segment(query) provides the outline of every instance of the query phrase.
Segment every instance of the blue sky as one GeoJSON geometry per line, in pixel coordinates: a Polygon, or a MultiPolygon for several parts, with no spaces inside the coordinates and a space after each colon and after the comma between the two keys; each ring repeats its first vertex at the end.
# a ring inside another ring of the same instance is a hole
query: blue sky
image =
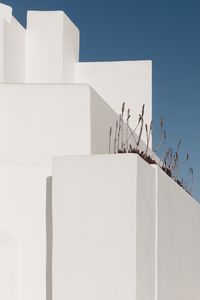
{"type": "MultiPolygon", "coordinates": [[[[159,120],[161,115],[163,116],[167,133],[168,144],[175,148],[180,138],[182,138],[181,152],[183,159],[187,152],[191,155],[187,168],[194,167],[194,183],[193,194],[200,199],[200,139],[199,135],[200,127],[200,21],[200,2],[194,0],[186,1],[170,0],[166,1],[132,0],[42,0],[19,0],[11,1],[1,1],[13,7],[15,16],[24,26],[26,22],[26,11],[31,9],[40,10],[64,10],[79,28],[81,32],[81,50],[80,57],[81,61],[131,60],[148,59],[153,60],[153,110],[154,132],[154,145],[158,144],[159,126],[159,120]]],[[[183,174],[187,181],[187,170],[183,174]]]]}

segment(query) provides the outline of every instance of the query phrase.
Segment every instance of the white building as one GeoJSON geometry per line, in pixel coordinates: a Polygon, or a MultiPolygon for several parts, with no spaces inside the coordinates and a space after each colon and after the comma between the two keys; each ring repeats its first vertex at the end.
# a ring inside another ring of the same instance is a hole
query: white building
{"type": "Polygon", "coordinates": [[[145,103],[145,121],[149,124],[152,117],[152,96],[151,61],[105,62],[85,63],[79,62],[79,30],[62,11],[50,12],[29,11],[27,15],[27,29],[23,28],[12,15],[12,9],[0,3],[0,202],[0,299],[9,300],[65,300],[121,299],[134,300],[199,300],[200,294],[199,282],[200,270],[200,206],[190,196],[157,167],[148,164],[136,155],[130,154],[118,155],[109,153],[109,127],[114,127],[123,101],[134,111],[131,126],[135,126],[134,121],[140,112],[141,106],[145,103]]]}

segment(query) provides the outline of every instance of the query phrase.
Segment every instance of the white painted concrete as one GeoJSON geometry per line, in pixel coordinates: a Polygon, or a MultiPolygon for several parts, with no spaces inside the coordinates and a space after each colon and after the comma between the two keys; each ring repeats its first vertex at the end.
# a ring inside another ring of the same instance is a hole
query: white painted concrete
{"type": "Polygon", "coordinates": [[[26,30],[22,26],[12,15],[12,8],[6,5],[0,4],[0,82],[25,82],[25,75],[26,53],[26,30]]]}
{"type": "MultiPolygon", "coordinates": [[[[52,251],[46,248],[45,207],[46,203],[46,178],[51,175],[51,160],[54,155],[69,154],[81,154],[109,153],[109,127],[115,125],[117,116],[111,108],[90,88],[86,85],[40,84],[0,84],[0,137],[1,141],[0,154],[0,226],[5,228],[15,236],[19,245],[19,259],[18,270],[19,274],[18,291],[20,300],[31,299],[51,299],[51,272],[47,270],[47,285],[46,281],[46,250],[52,251]]],[[[47,265],[51,265],[49,253],[47,265]]]]}
{"type": "MultiPolygon", "coordinates": [[[[36,84],[0,84],[0,133],[1,145],[0,149],[1,155],[0,164],[0,228],[4,227],[16,237],[19,244],[19,259],[18,270],[19,274],[18,291],[20,300],[31,299],[51,299],[51,272],[47,270],[47,284],[46,280],[46,250],[52,251],[46,248],[45,207],[46,203],[46,177],[51,175],[51,162],[53,155],[80,153],[84,154],[97,153],[108,153],[109,147],[109,128],[115,123],[117,116],[111,108],[90,88],[86,85],[36,84]]],[[[47,266],[51,264],[51,258],[49,253],[47,266]]]]}
{"type": "Polygon", "coordinates": [[[198,203],[159,168],[148,165],[139,156],[122,154],[124,155],[105,155],[62,157],[54,158],[53,177],[53,220],[54,228],[53,285],[54,299],[94,299],[120,299],[122,293],[129,299],[140,299],[174,300],[199,299],[200,295],[199,281],[200,271],[200,239],[199,235],[200,219],[200,207],[198,203]],[[130,290],[128,278],[132,278],[132,289],[130,290]],[[125,257],[130,259],[128,269],[125,257]]]}
{"type": "MultiPolygon", "coordinates": [[[[105,154],[109,153],[109,130],[111,126],[112,128],[110,153],[114,153],[114,144],[115,136],[116,120],[119,120],[118,116],[106,102],[92,89],[90,89],[91,100],[90,113],[91,111],[90,125],[91,131],[90,129],[91,135],[91,154],[105,154]]],[[[131,135],[128,142],[133,146],[131,147],[136,147],[136,142],[138,139],[138,135],[134,134],[135,139],[131,135]]],[[[125,121],[123,124],[123,143],[125,143],[127,138],[126,131],[127,127],[125,121]]],[[[146,151],[146,143],[141,140],[138,148],[142,151],[146,151]]],[[[151,154],[154,159],[158,160],[157,155],[153,154],[151,149],[149,149],[147,154],[151,154]]],[[[120,149],[121,147],[121,136],[120,138],[120,149]]],[[[128,136],[130,135],[130,131],[128,131],[128,136]]]]}
{"type": "Polygon", "coordinates": [[[4,59],[4,77],[3,82],[25,82],[25,78],[26,74],[25,74],[26,52],[26,32],[25,30],[17,20],[13,17],[11,23],[5,22],[4,23],[4,33],[3,31],[4,37],[4,59]]]}
{"type": "Polygon", "coordinates": [[[67,16],[61,11],[46,12],[30,11],[29,10],[27,18],[27,82],[36,83],[55,83],[74,82],[74,76],[75,62],[77,62],[79,58],[79,31],[67,16]]]}
{"type": "Polygon", "coordinates": [[[200,298],[200,287],[199,283],[200,271],[200,237],[199,233],[200,223],[200,205],[195,200],[159,169],[157,169],[157,192],[158,214],[157,228],[158,232],[157,243],[157,283],[158,289],[157,294],[157,300],[186,300],[191,299],[196,300],[200,298]]]}
{"type": "Polygon", "coordinates": [[[138,116],[141,111],[142,105],[145,104],[145,123],[150,124],[152,117],[152,66],[150,61],[125,61],[121,62],[109,62],[81,63],[77,64],[77,74],[76,81],[82,83],[89,83],[100,95],[116,112],[121,113],[122,102],[126,102],[126,107],[131,109],[132,118],[129,120],[133,128],[137,125],[138,116]]]}
{"type": "MultiPolygon", "coordinates": [[[[0,188],[0,239],[0,299],[7,300],[19,299],[24,300],[52,300],[51,257],[52,253],[51,186],[46,182],[51,173],[52,156],[90,154],[107,154],[109,150],[109,127],[113,128],[111,144],[111,154],[113,151],[115,122],[123,101],[131,108],[132,114],[131,126],[135,127],[142,105],[145,104],[145,122],[150,123],[152,112],[152,67],[149,61],[79,63],[79,30],[63,12],[28,12],[27,29],[23,28],[12,15],[12,8],[0,3],[0,188]]],[[[54,271],[53,275],[54,299],[89,300],[98,299],[165,300],[199,300],[200,296],[199,282],[200,270],[200,206],[182,189],[157,167],[148,166],[141,158],[132,155],[106,155],[58,157],[54,160],[53,184],[54,220],[54,271]]],[[[141,142],[140,148],[145,149],[145,143],[141,142]]]]}
{"type": "Polygon", "coordinates": [[[0,231],[0,299],[7,300],[15,299],[17,300],[19,295],[18,290],[18,282],[19,278],[18,273],[18,252],[17,243],[14,237],[11,235],[1,230],[0,231]]]}
{"type": "Polygon", "coordinates": [[[155,263],[155,242],[154,238],[155,230],[155,210],[154,201],[155,197],[154,170],[138,157],[134,155],[97,155],[91,156],[58,157],[54,159],[53,170],[53,234],[54,238],[53,257],[53,299],[91,300],[96,299],[128,299],[154,299],[155,291],[154,273],[155,263]],[[142,173],[143,177],[142,183],[139,183],[142,173]]]}
{"type": "Polygon", "coordinates": [[[0,83],[4,81],[4,20],[0,19],[0,83]]]}
{"type": "Polygon", "coordinates": [[[152,118],[152,73],[150,61],[105,62],[87,63],[79,63],[79,31],[69,18],[61,11],[29,11],[27,17],[27,31],[12,17],[11,23],[6,22],[9,18],[11,11],[7,12],[7,6],[1,5],[2,17],[0,17],[0,82],[9,83],[83,83],[91,85],[97,92],[119,114],[123,100],[131,108],[133,117],[130,122],[133,128],[137,121],[138,115],[141,111],[142,104],[146,104],[145,115],[145,120],[149,125],[152,118]]]}
{"type": "Polygon", "coordinates": [[[75,85],[21,84],[2,84],[0,87],[0,138],[1,142],[0,153],[0,163],[22,163],[51,164],[52,157],[56,155],[75,154],[108,153],[109,149],[109,130],[110,126],[115,126],[116,114],[94,91],[86,85],[75,85]]]}
{"type": "Polygon", "coordinates": [[[46,299],[46,264],[46,201],[47,203],[46,194],[46,179],[51,173],[51,166],[15,165],[1,165],[0,166],[0,228],[4,228],[5,231],[10,233],[11,237],[0,238],[0,277],[1,281],[0,286],[0,298],[4,300],[10,300],[14,299],[25,300],[42,300],[46,299]]]}
{"type": "MultiPolygon", "coordinates": [[[[155,199],[156,195],[155,176],[155,172],[151,166],[147,164],[144,160],[137,156],[137,192],[136,201],[137,205],[136,218],[136,237],[137,235],[136,244],[136,267],[137,275],[136,284],[137,282],[136,299],[138,300],[155,299],[156,293],[156,280],[155,276],[156,258],[156,245],[155,241],[156,235],[156,225],[155,221],[156,217],[156,204],[155,199]]],[[[134,159],[131,156],[130,159],[134,159]]]]}
{"type": "Polygon", "coordinates": [[[9,6],[5,4],[0,3],[0,19],[1,19],[9,23],[11,23],[12,19],[12,7],[9,6]]]}
{"type": "MultiPolygon", "coordinates": [[[[111,126],[113,129],[111,140],[111,153],[115,152],[114,151],[114,141],[115,131],[114,133],[116,121],[118,119],[118,115],[114,112],[110,106],[108,106],[106,102],[92,89],[90,89],[91,100],[90,105],[90,115],[91,113],[90,122],[91,144],[91,153],[94,154],[102,154],[109,153],[109,131],[111,126]]],[[[124,142],[125,140],[125,135],[124,137],[124,142]]]]}
{"type": "Polygon", "coordinates": [[[79,51],[80,45],[79,47],[80,41],[80,34],[78,29],[67,16],[67,15],[63,13],[63,55],[63,82],[65,83],[76,82],[75,79],[76,73],[75,75],[76,69],[76,64],[79,60],[79,51]]]}

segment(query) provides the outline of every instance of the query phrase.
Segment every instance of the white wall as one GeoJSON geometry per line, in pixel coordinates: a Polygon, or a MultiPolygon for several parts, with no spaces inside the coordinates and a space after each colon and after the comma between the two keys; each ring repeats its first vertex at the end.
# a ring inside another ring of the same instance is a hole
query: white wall
{"type": "MultiPolygon", "coordinates": [[[[11,21],[9,24],[7,13],[0,17],[0,82],[13,83],[25,82],[30,83],[85,83],[91,85],[104,100],[119,114],[123,100],[131,108],[132,116],[130,123],[133,128],[137,123],[138,115],[141,111],[142,104],[146,104],[145,115],[145,121],[149,124],[152,118],[152,73],[150,61],[103,62],[87,63],[79,63],[79,31],[69,18],[61,11],[29,11],[27,15],[27,31],[14,18],[9,10],[11,21]]],[[[7,6],[3,5],[0,9],[2,13],[7,6]]]]}
{"type": "Polygon", "coordinates": [[[67,15],[63,13],[63,82],[65,83],[69,83],[76,82],[75,79],[76,73],[75,75],[76,68],[76,64],[79,60],[80,36],[79,30],[78,29],[67,16],[67,15]]]}
{"type": "Polygon", "coordinates": [[[114,130],[117,118],[119,117],[117,115],[110,106],[92,89],[90,90],[91,96],[91,102],[90,111],[91,115],[90,119],[91,145],[91,153],[94,154],[102,154],[109,153],[109,135],[110,127],[113,127],[113,130],[111,142],[111,151],[113,154],[114,150],[114,130]]]}
{"type": "Polygon", "coordinates": [[[155,176],[155,172],[153,168],[142,159],[138,156],[137,161],[137,204],[136,221],[137,219],[136,228],[136,237],[137,235],[136,244],[136,251],[137,285],[136,298],[137,300],[156,299],[156,280],[155,276],[156,266],[156,245],[155,241],[156,237],[156,203],[155,199],[156,195],[155,176]]]}
{"type": "Polygon", "coordinates": [[[121,113],[121,107],[123,102],[126,102],[126,107],[131,109],[132,116],[130,123],[134,128],[137,124],[139,112],[141,114],[142,105],[145,104],[145,119],[146,123],[150,124],[152,117],[152,66],[150,61],[126,61],[122,62],[101,62],[77,63],[77,73],[76,82],[87,83],[91,85],[97,92],[117,113],[121,113]]]}
{"type": "Polygon", "coordinates": [[[77,62],[79,57],[79,32],[68,17],[61,11],[45,12],[29,11],[27,17],[27,76],[26,81],[32,83],[53,83],[74,82],[74,72],[75,62],[77,62]]]}
{"type": "MultiPolygon", "coordinates": [[[[108,135],[111,119],[115,124],[116,113],[86,85],[12,84],[0,84],[0,138],[1,142],[0,177],[0,228],[3,227],[14,235],[19,245],[19,253],[18,270],[19,274],[18,295],[20,300],[46,299],[51,300],[51,274],[50,270],[51,260],[51,248],[46,249],[46,229],[45,220],[46,198],[46,177],[51,175],[51,163],[53,155],[72,153],[81,154],[95,152],[108,152],[108,135]],[[94,131],[97,113],[102,122],[94,131]],[[48,251],[47,274],[47,281],[48,287],[46,287],[46,251],[48,251]]],[[[17,296],[5,296],[6,290],[2,290],[5,300],[11,300],[17,296]]],[[[8,279],[11,287],[11,279],[8,279]]],[[[16,293],[15,288],[11,292],[16,293]]]]}
{"type": "Polygon", "coordinates": [[[155,295],[154,269],[155,265],[155,242],[154,238],[155,232],[155,215],[154,198],[155,194],[154,183],[154,170],[138,157],[134,155],[97,155],[91,156],[58,157],[54,159],[53,170],[53,234],[54,238],[53,253],[53,299],[91,300],[96,299],[122,300],[145,299],[153,300],[155,295]],[[142,184],[138,184],[139,176],[145,172],[142,184]]]}
{"type": "Polygon", "coordinates": [[[3,29],[4,31],[4,22],[1,18],[0,20],[0,83],[4,81],[4,34],[3,29]]]}
{"type": "MultiPolygon", "coordinates": [[[[0,82],[25,82],[25,74],[26,52],[25,46],[26,38],[26,31],[17,20],[13,17],[11,17],[11,21],[9,22],[2,17],[0,19],[0,82]]],[[[1,11],[1,6],[0,9],[1,11]]]]}
{"type": "Polygon", "coordinates": [[[60,154],[77,153],[90,153],[90,89],[85,85],[50,85],[20,84],[6,85],[4,84],[0,86],[0,138],[2,147],[0,149],[0,161],[4,163],[30,163],[51,164],[52,156],[60,154]]]}
{"type": "Polygon", "coordinates": [[[1,97],[2,109],[1,108],[2,117],[0,122],[3,124],[4,129],[0,130],[0,134],[4,139],[1,159],[13,162],[40,163],[44,163],[51,164],[52,157],[57,154],[80,153],[90,153],[90,89],[85,85],[76,86],[74,85],[27,85],[22,85],[4,86],[0,88],[0,92],[5,97],[1,97]]]}
{"type": "MultiPolygon", "coordinates": [[[[116,122],[119,118],[112,108],[97,94],[95,90],[90,89],[91,99],[91,103],[90,110],[91,114],[90,118],[91,134],[91,154],[104,154],[109,153],[109,135],[110,127],[112,127],[112,131],[110,145],[110,153],[114,153],[114,144],[115,134],[116,122]]],[[[129,144],[131,143],[132,147],[136,147],[135,141],[139,140],[138,139],[138,135],[134,134],[134,139],[130,134],[130,130],[128,130],[128,136],[130,136],[129,140],[129,144]]],[[[126,131],[127,127],[124,121],[123,126],[123,142],[125,144],[127,137],[126,131]]],[[[141,140],[138,148],[142,151],[146,151],[146,144],[141,140]]],[[[159,159],[153,154],[151,149],[149,149],[147,154],[151,154],[154,159],[159,159]]],[[[120,132],[120,149],[121,147],[121,130],[120,132]]]]}
{"type": "Polygon", "coordinates": [[[19,278],[18,273],[18,250],[17,243],[14,236],[11,235],[4,231],[0,230],[0,299],[6,300],[17,299],[15,300],[21,299],[17,297],[19,297],[18,288],[18,282],[19,278]]]}
{"type": "Polygon", "coordinates": [[[0,3],[0,83],[3,82],[4,82],[4,27],[5,21],[10,23],[12,19],[12,8],[4,4],[0,3]]]}
{"type": "Polygon", "coordinates": [[[25,82],[25,74],[26,52],[25,44],[26,40],[26,31],[18,21],[13,17],[12,18],[11,24],[5,21],[4,24],[4,81],[2,82],[25,82]]]}
{"type": "Polygon", "coordinates": [[[160,169],[147,164],[141,158],[131,154],[124,155],[98,155],[88,156],[58,157],[54,159],[53,174],[53,214],[54,236],[53,277],[53,287],[55,299],[81,299],[101,299],[121,299],[122,295],[127,298],[141,300],[149,299],[166,300],[176,300],[199,299],[200,295],[199,281],[200,271],[200,238],[199,234],[200,222],[200,206],[196,201],[160,169]],[[132,280],[130,289],[128,278],[132,280]],[[129,256],[129,267],[126,260],[129,256]]]}
{"type": "Polygon", "coordinates": [[[109,127],[113,127],[112,145],[111,150],[113,152],[114,139],[114,131],[117,115],[89,86],[75,84],[71,85],[53,84],[0,84],[0,139],[1,143],[0,152],[0,162],[5,163],[34,163],[51,164],[52,157],[55,155],[109,153],[109,127]]]}
{"type": "Polygon", "coordinates": [[[200,273],[200,236],[199,232],[200,224],[200,205],[196,201],[165,174],[161,170],[157,169],[157,192],[158,214],[157,226],[158,230],[157,237],[157,267],[158,289],[158,300],[186,300],[191,299],[195,300],[200,299],[200,287],[199,283],[200,273]]]}
{"type": "Polygon", "coordinates": [[[5,231],[10,233],[11,238],[2,240],[0,234],[0,277],[1,281],[0,286],[0,298],[4,300],[11,300],[15,299],[20,300],[39,300],[50,299],[46,297],[46,220],[45,220],[47,200],[46,179],[51,173],[51,166],[27,165],[20,164],[16,165],[0,164],[0,228],[4,228],[5,231]]]}
{"type": "MultiPolygon", "coordinates": [[[[46,291],[46,229],[45,224],[46,192],[46,178],[51,175],[51,163],[53,155],[74,154],[108,153],[109,127],[115,124],[117,116],[111,108],[90,88],[86,85],[38,84],[0,84],[0,138],[1,142],[0,153],[0,228],[3,227],[15,236],[19,245],[19,261],[18,270],[20,279],[18,292],[20,300],[45,299],[46,291]]],[[[51,300],[51,289],[47,288],[47,300],[51,300]]],[[[52,280],[49,272],[48,272],[47,282],[52,280]]]]}
{"type": "MultiPolygon", "coordinates": [[[[151,61],[143,61],[86,63],[78,63],[79,49],[79,31],[66,16],[63,12],[29,12],[27,32],[12,16],[10,12],[3,14],[0,5],[0,82],[9,83],[18,82],[59,83],[80,82],[85,84],[0,84],[0,227],[11,234],[10,238],[0,232],[0,283],[0,299],[41,300],[51,300],[51,293],[46,286],[46,229],[45,219],[47,195],[46,186],[46,178],[51,175],[51,160],[54,155],[81,154],[103,154],[109,152],[109,129],[112,125],[114,131],[117,114],[113,111],[120,112],[122,102],[126,101],[126,107],[130,107],[133,115],[132,128],[136,125],[142,105],[146,104],[145,115],[145,122],[150,123],[152,111],[152,88],[151,61]],[[102,97],[109,103],[103,102],[102,97]],[[97,92],[87,85],[91,85],[97,92]]],[[[54,289],[55,296],[62,300],[67,296],[71,299],[119,299],[124,298],[142,300],[198,300],[200,296],[199,282],[200,270],[200,207],[193,199],[159,169],[155,170],[138,157],[131,155],[100,155],[96,156],[68,157],[56,158],[54,164],[54,220],[55,224],[54,289]]],[[[113,152],[113,135],[110,150],[113,152]]],[[[143,150],[146,144],[141,143],[143,150]]]]}
{"type": "Polygon", "coordinates": [[[12,21],[12,7],[9,6],[5,4],[1,3],[0,4],[0,19],[5,21],[9,23],[12,21]]]}

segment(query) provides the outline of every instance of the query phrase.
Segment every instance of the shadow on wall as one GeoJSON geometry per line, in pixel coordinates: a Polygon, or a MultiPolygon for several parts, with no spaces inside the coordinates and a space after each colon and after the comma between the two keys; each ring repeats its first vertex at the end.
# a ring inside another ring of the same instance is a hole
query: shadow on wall
{"type": "Polygon", "coordinates": [[[46,300],[52,300],[52,248],[53,242],[52,223],[52,177],[48,177],[46,181],[46,250],[46,296],[46,300]]]}

